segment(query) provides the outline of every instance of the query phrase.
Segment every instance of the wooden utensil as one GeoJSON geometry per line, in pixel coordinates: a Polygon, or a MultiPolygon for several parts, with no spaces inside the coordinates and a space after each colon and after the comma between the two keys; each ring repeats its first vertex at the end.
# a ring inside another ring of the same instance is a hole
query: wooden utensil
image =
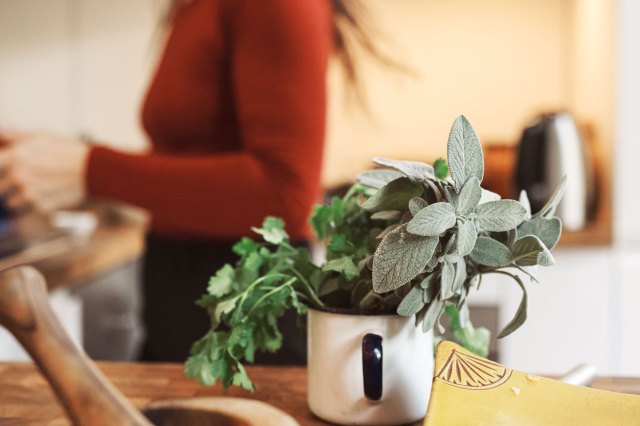
{"type": "Polygon", "coordinates": [[[124,425],[159,425],[276,426],[294,426],[298,423],[287,414],[265,403],[238,398],[200,398],[180,400],[158,401],[151,404],[141,412],[109,382],[96,366],[70,339],[59,323],[48,302],[46,284],[42,275],[32,267],[23,266],[0,272],[0,323],[12,333],[34,360],[50,384],[74,424],[95,426],[124,425]]]}

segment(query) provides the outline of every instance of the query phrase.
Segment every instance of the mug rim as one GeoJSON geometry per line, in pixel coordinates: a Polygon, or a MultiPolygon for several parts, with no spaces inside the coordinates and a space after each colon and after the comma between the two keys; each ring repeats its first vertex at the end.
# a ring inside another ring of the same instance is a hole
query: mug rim
{"type": "Polygon", "coordinates": [[[371,310],[367,310],[358,308],[346,308],[324,307],[312,307],[308,306],[308,310],[331,314],[336,314],[356,316],[385,316],[402,317],[395,312],[391,310],[385,311],[371,310]]]}

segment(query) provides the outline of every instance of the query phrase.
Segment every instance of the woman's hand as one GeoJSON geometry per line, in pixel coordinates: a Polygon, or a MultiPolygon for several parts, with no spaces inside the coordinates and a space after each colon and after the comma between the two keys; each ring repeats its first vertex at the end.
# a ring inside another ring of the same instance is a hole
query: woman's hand
{"type": "Polygon", "coordinates": [[[0,196],[11,211],[21,212],[32,208],[42,212],[48,212],[62,208],[73,207],[82,201],[85,196],[84,175],[89,151],[89,147],[80,141],[46,134],[0,131],[0,196]]]}

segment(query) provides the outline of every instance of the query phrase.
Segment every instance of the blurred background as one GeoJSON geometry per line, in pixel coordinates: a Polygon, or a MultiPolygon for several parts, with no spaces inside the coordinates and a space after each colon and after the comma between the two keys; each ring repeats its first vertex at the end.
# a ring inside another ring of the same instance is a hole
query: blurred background
{"type": "MultiPolygon", "coordinates": [[[[379,29],[382,47],[410,70],[402,74],[363,58],[361,65],[368,108],[365,112],[347,97],[338,67],[331,68],[328,137],[323,178],[327,192],[352,181],[356,174],[369,167],[373,155],[430,162],[446,155],[447,134],[456,115],[465,114],[475,126],[485,149],[488,187],[504,196],[516,197],[520,186],[543,193],[560,180],[544,170],[562,170],[571,176],[568,200],[561,211],[569,228],[555,252],[557,266],[540,271],[540,284],[529,284],[529,319],[518,332],[494,344],[493,351],[503,363],[520,369],[548,373],[564,372],[579,362],[595,363],[600,374],[640,375],[640,311],[636,304],[640,297],[640,205],[636,186],[640,181],[640,169],[634,162],[640,155],[640,137],[635,127],[640,113],[640,1],[632,0],[366,0],[372,20],[379,29]],[[535,143],[550,152],[560,152],[553,161],[529,144],[541,128],[545,137],[535,143]],[[541,159],[533,166],[531,156],[541,159]]],[[[34,128],[90,137],[130,151],[145,150],[146,140],[139,126],[140,103],[164,40],[159,23],[163,8],[161,0],[0,0],[0,126],[34,128]]],[[[117,239],[121,252],[128,252],[94,274],[73,273],[60,279],[52,298],[69,329],[94,357],[107,359],[132,358],[139,340],[136,239],[117,239]],[[101,313],[98,307],[107,303],[112,307],[101,313]]],[[[520,302],[520,289],[508,281],[491,278],[471,298],[479,317],[474,322],[496,329],[507,322],[520,302]]],[[[5,334],[0,334],[0,360],[24,357],[5,334]]]]}

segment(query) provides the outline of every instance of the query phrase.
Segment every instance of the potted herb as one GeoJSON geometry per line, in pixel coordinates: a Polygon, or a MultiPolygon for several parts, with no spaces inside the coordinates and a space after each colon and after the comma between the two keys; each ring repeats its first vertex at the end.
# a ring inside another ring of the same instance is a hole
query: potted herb
{"type": "Polygon", "coordinates": [[[523,290],[523,299],[514,317],[497,337],[504,337],[517,329],[526,320],[526,290],[521,275],[535,281],[535,265],[548,266],[554,263],[551,251],[561,236],[561,221],[552,215],[565,187],[563,182],[542,210],[532,215],[525,192],[519,200],[501,200],[499,196],[480,187],[484,172],[483,151],[473,128],[466,118],[460,115],[455,121],[448,139],[448,163],[440,159],[432,166],[422,163],[375,158],[374,163],[385,168],[364,172],[345,196],[315,208],[309,220],[319,240],[326,242],[326,260],[315,266],[307,249],[291,246],[281,219],[269,217],[256,232],[262,236],[262,243],[244,237],[233,249],[240,256],[236,266],[226,265],[210,280],[207,293],[197,302],[211,314],[212,329],[194,345],[186,365],[186,374],[209,386],[219,379],[225,387],[235,385],[250,389],[254,387],[242,364],[253,361],[255,351],[277,351],[282,343],[276,320],[289,308],[302,315],[308,312],[309,350],[309,406],[316,415],[334,422],[353,424],[395,424],[415,421],[425,413],[433,370],[432,327],[445,331],[438,319],[446,311],[454,335],[465,347],[482,354],[488,347],[488,331],[473,329],[468,318],[467,296],[486,274],[509,275],[523,290]]]}

